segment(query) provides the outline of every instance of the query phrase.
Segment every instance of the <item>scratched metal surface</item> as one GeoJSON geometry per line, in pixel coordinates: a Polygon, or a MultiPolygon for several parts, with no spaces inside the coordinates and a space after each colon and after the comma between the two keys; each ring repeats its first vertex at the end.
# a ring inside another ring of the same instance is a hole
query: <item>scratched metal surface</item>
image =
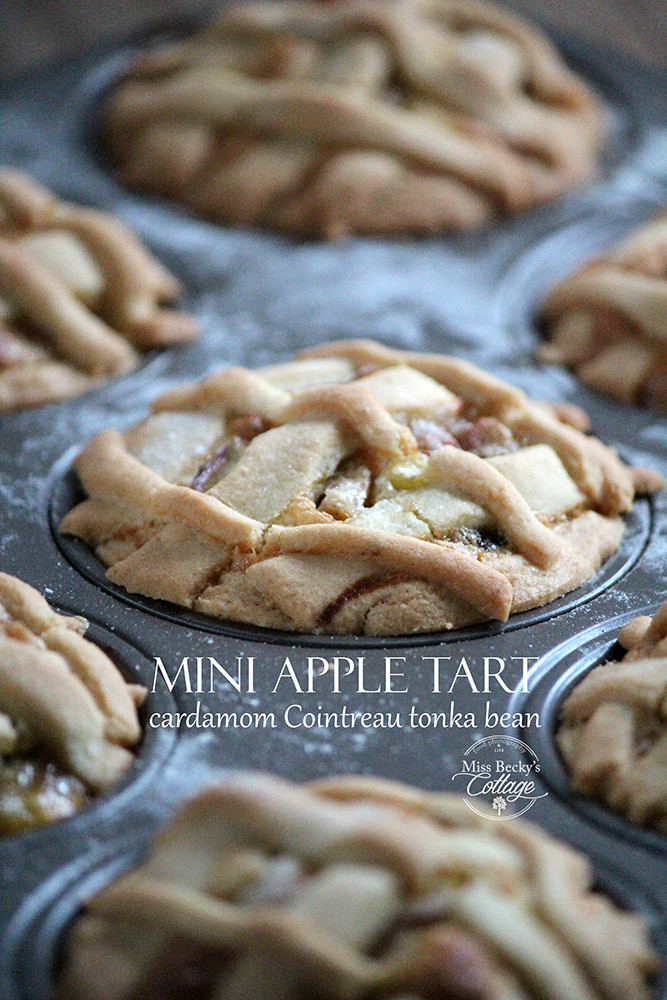
{"type": "MultiPolygon", "coordinates": [[[[569,58],[597,88],[608,106],[611,139],[598,181],[559,202],[473,235],[412,240],[353,239],[334,246],[208,224],[158,199],[140,198],[121,189],[108,172],[95,140],[95,111],[100,93],[124,63],[128,50],[95,51],[0,89],[0,162],[25,168],[64,196],[111,209],[132,225],[185,283],[185,305],[198,316],[203,334],[199,344],[149,357],[141,369],[77,400],[0,418],[0,567],[37,587],[60,609],[88,616],[92,638],[109,648],[129,675],[151,685],[156,656],[173,672],[183,657],[214,657],[235,677],[237,657],[255,657],[254,691],[238,692],[228,680],[203,694],[158,685],[145,712],[201,712],[274,713],[276,728],[247,728],[150,730],[134,769],[122,785],[73,819],[3,842],[0,857],[0,996],[5,1000],[44,1000],[49,994],[61,937],[80,900],[140,855],[152,830],[185,795],[231,768],[262,768],[301,780],[341,772],[363,772],[393,777],[433,789],[447,789],[466,749],[485,733],[485,712],[541,712],[542,728],[517,731],[541,756],[546,797],[536,802],[528,817],[590,854],[599,884],[621,902],[643,910],[667,965],[666,841],[569,796],[552,740],[553,722],[568,686],[609,651],[618,625],[667,596],[667,503],[664,495],[637,504],[620,551],[590,583],[545,609],[492,625],[436,636],[385,640],[287,636],[206,619],[148,599],[131,599],[105,582],[94,560],[78,543],[59,540],[54,527],[77,493],[68,466],[79,447],[102,427],[125,427],[143,416],[151,399],[170,385],[228,363],[263,364],[287,358],[295,348],[338,337],[366,336],[409,349],[447,351],[487,366],[539,398],[574,401],[590,412],[595,432],[629,459],[667,471],[667,420],[597,397],[561,369],[536,367],[531,358],[537,337],[533,319],[541,298],[554,281],[667,203],[667,77],[567,42],[569,58]],[[392,729],[290,728],[283,712],[296,703],[306,711],[399,713],[404,726],[392,729]],[[484,656],[504,660],[510,695],[496,685],[487,697],[457,683],[452,695],[445,689],[463,656],[479,682],[484,656]],[[356,667],[333,692],[330,672],[306,685],[307,657],[347,656],[356,667]],[[406,725],[412,707],[418,713],[473,713],[474,726],[430,729],[406,725]],[[386,656],[396,657],[394,687],[409,690],[380,693],[386,656]],[[285,681],[272,691],[287,656],[304,691],[285,681]],[[451,657],[442,661],[441,694],[433,691],[433,657],[451,657]],[[534,663],[528,694],[520,691],[524,656],[534,663]],[[358,657],[364,658],[366,692],[358,690],[358,657]]],[[[667,996],[664,977],[655,986],[655,997],[667,996]]]]}

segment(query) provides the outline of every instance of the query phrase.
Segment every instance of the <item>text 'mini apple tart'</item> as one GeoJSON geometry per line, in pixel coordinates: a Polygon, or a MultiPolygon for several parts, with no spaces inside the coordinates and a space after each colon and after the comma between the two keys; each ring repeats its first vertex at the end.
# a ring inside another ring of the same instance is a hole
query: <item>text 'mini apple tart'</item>
{"type": "Polygon", "coordinates": [[[164,306],[177,296],[181,287],[175,278],[150,254],[127,227],[107,213],[64,202],[20,172],[6,168],[0,171],[0,412],[52,402],[82,394],[104,378],[125,373],[138,363],[141,351],[187,341],[196,334],[193,318],[164,306]]]}
{"type": "Polygon", "coordinates": [[[87,498],[64,516],[60,531],[83,538],[107,567],[107,579],[131,592],[170,601],[210,615],[277,629],[340,634],[404,634],[454,628],[541,606],[586,581],[619,546],[624,527],[620,514],[630,509],[636,491],[657,489],[663,481],[657,474],[624,466],[613,451],[565,421],[583,419],[581,412],[532,403],[524,393],[465,362],[449,357],[394,350],[370,341],[342,341],[302,352],[295,361],[254,371],[232,367],[168,391],[154,401],[152,416],[128,431],[105,430],[86,446],[74,463],[87,498]]]}
{"type": "Polygon", "coordinates": [[[643,616],[634,619],[620,630],[618,641],[628,651],[620,662],[609,662],[594,668],[572,692],[564,704],[557,742],[568,770],[573,791],[599,800],[634,823],[667,833],[667,601],[651,617],[643,616]]]}
{"type": "Polygon", "coordinates": [[[546,300],[543,311],[544,330],[549,340],[538,352],[543,361],[567,365],[591,388],[630,403],[641,405],[660,413],[667,413],[667,211],[635,231],[608,253],[594,260],[567,278],[553,289],[546,300]]]}
{"type": "Polygon", "coordinates": [[[92,794],[107,789],[125,773],[134,761],[133,750],[142,738],[137,709],[145,694],[145,688],[126,683],[115,664],[101,649],[83,637],[88,623],[81,617],[65,617],[56,613],[36,590],[16,578],[0,572],[0,835],[17,833],[76,812],[92,794]]]}
{"type": "Polygon", "coordinates": [[[192,799],[156,837],[149,855],[138,867],[88,901],[69,937],[58,997],[62,1000],[317,1000],[648,1000],[656,963],[641,917],[621,911],[601,894],[591,891],[591,872],[586,858],[523,821],[501,823],[475,815],[457,796],[428,793],[375,778],[336,778],[300,787],[266,775],[240,774],[192,799]]]}
{"type": "Polygon", "coordinates": [[[479,0],[350,0],[338,3],[296,2],[238,3],[224,10],[210,26],[186,41],[160,46],[140,57],[112,89],[105,116],[106,138],[113,163],[127,186],[169,197],[218,222],[266,227],[304,236],[334,238],[353,233],[395,234],[467,229],[547,201],[593,177],[604,131],[602,110],[585,84],[566,67],[542,33],[493,5],[479,0]]]}

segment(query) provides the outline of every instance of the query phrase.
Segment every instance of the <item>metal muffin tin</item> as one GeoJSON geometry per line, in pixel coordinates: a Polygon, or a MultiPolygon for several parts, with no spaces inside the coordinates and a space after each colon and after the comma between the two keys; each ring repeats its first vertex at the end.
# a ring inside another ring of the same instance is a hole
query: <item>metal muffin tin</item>
{"type": "MultiPolygon", "coordinates": [[[[37,587],[59,610],[83,614],[92,622],[89,637],[109,648],[127,674],[152,688],[157,656],[173,676],[183,657],[214,657],[235,680],[236,658],[254,657],[254,691],[239,691],[218,672],[214,692],[188,693],[178,681],[171,694],[160,678],[143,713],[185,712],[180,729],[147,729],[135,766],[123,783],[74,818],[3,842],[0,857],[0,996],[5,1000],[45,1000],[51,992],[63,935],[82,900],[142,855],[152,830],[195,788],[236,768],[266,769],[299,781],[343,772],[372,773],[447,791],[467,749],[484,735],[515,735],[530,745],[542,761],[541,797],[526,816],[590,855],[598,884],[622,905],[643,911],[667,969],[667,837],[633,828],[601,806],[571,797],[553,741],[554,722],[568,687],[611,649],[620,624],[667,597],[667,491],[635,505],[621,549],[591,581],[550,605],[509,620],[448,633],[386,639],[285,634],[212,619],[168,604],[128,594],[106,582],[98,562],[79,541],[58,537],[56,524],[78,495],[70,461],[84,442],[106,426],[125,427],[141,419],[155,394],[227,363],[259,365],[285,359],[297,348],[340,337],[364,336],[409,349],[452,353],[489,368],[537,398],[573,401],[590,413],[594,432],[629,460],[667,472],[667,420],[597,396],[562,369],[537,366],[531,357],[539,339],[534,315],[552,283],[667,203],[667,76],[634,66],[613,53],[583,48],[568,39],[563,46],[570,62],[599,90],[609,110],[610,140],[598,181],[558,202],[474,234],[413,240],[353,239],[336,245],[294,241],[277,235],[211,225],[161,200],[136,196],[118,187],[106,166],[96,132],[100,94],[126,62],[130,49],[98,50],[0,88],[0,163],[24,168],[66,197],[111,209],[133,226],[184,282],[184,305],[198,316],[203,334],[198,344],[149,356],[137,371],[72,401],[0,417],[0,567],[37,587]],[[289,727],[283,719],[289,704],[301,704],[304,712],[363,711],[418,716],[448,710],[453,699],[456,712],[475,714],[475,727],[367,729],[289,727]],[[442,694],[433,692],[434,657],[465,658],[477,680],[484,657],[500,657],[511,692],[474,693],[460,681],[446,694],[455,669],[443,668],[442,694]],[[315,678],[311,694],[304,688],[308,656],[319,669],[336,656],[365,661],[367,691],[359,693],[356,672],[340,677],[340,693],[334,693],[331,671],[315,678]],[[188,728],[200,701],[202,712],[236,713],[237,719],[273,712],[277,727],[188,728]],[[540,712],[540,729],[484,729],[486,700],[491,712],[540,712]],[[380,683],[388,655],[405,693],[368,692],[380,683]],[[304,692],[286,680],[272,690],[288,656],[304,692]],[[533,657],[528,693],[520,691],[521,662],[513,658],[533,657]]],[[[665,973],[655,983],[655,998],[667,998],[665,973]]]]}

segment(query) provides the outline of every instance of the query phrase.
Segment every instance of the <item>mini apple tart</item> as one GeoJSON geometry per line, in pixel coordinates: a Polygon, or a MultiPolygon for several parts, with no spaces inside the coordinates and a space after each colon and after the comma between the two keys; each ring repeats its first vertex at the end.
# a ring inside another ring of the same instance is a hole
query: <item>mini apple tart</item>
{"type": "Polygon", "coordinates": [[[643,616],[634,619],[621,629],[617,640],[627,652],[622,661],[605,663],[593,669],[573,691],[564,704],[557,742],[568,770],[573,791],[599,800],[634,823],[667,833],[667,601],[651,617],[643,616]]]}
{"type": "Polygon", "coordinates": [[[0,572],[0,835],[20,832],[73,814],[95,793],[107,789],[123,775],[134,761],[133,750],[142,738],[137,709],[146,693],[143,687],[126,683],[116,666],[101,649],[83,637],[88,623],[81,617],[65,617],[55,613],[36,590],[12,576],[0,572]]]}
{"type": "Polygon", "coordinates": [[[667,413],[667,212],[638,229],[611,251],[587,264],[553,289],[545,302],[543,320],[549,342],[540,349],[539,356],[543,361],[567,365],[591,388],[630,403],[635,403],[661,413],[667,413]]]}
{"type": "Polygon", "coordinates": [[[488,619],[505,621],[511,613],[543,605],[586,581],[617,548],[625,527],[619,514],[630,509],[636,490],[653,490],[663,482],[656,474],[626,467],[609,448],[563,420],[581,420],[582,413],[533,403],[520,391],[465,362],[450,357],[397,351],[369,341],[348,341],[304,352],[293,362],[253,371],[231,367],[167,392],[156,399],[151,417],[124,434],[108,429],[92,440],[74,462],[87,498],[65,515],[60,530],[84,539],[108,568],[107,579],[133,593],[174,602],[210,615],[280,629],[322,633],[404,634],[455,628],[488,619]]]}
{"type": "Polygon", "coordinates": [[[122,223],[106,213],[63,202],[23,174],[7,168],[0,171],[0,412],[34,406],[80,395],[106,377],[123,374],[138,364],[140,351],[190,340],[197,330],[191,317],[162,306],[178,295],[181,286],[122,223]]]}
{"type": "Polygon", "coordinates": [[[139,58],[112,89],[104,117],[110,155],[122,181],[132,188],[172,197],[200,214],[225,223],[262,226],[300,235],[333,238],[353,233],[394,234],[466,229],[483,224],[503,212],[515,212],[547,201],[593,177],[604,131],[602,110],[586,85],[566,67],[541,32],[493,5],[477,0],[362,0],[326,4],[296,1],[241,3],[224,10],[210,26],[186,41],[160,46],[139,58]]]}
{"type": "Polygon", "coordinates": [[[586,858],[523,821],[502,824],[472,813],[457,796],[434,794],[374,778],[337,778],[299,787],[268,775],[242,774],[193,798],[155,839],[147,860],[90,900],[71,932],[58,997],[68,1000],[244,1000],[248,998],[340,1000],[464,1000],[649,1000],[648,979],[657,966],[641,916],[619,911],[607,898],[591,890],[591,872],[586,858]]]}

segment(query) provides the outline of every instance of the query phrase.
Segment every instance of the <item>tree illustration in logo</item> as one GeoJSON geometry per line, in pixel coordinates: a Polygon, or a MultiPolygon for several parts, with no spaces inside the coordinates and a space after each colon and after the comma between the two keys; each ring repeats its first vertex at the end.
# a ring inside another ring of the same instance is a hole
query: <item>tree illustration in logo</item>
{"type": "Polygon", "coordinates": [[[502,811],[503,811],[507,808],[507,804],[505,799],[501,796],[496,796],[493,801],[492,805],[494,810],[498,810],[498,816],[500,817],[502,811]]]}

